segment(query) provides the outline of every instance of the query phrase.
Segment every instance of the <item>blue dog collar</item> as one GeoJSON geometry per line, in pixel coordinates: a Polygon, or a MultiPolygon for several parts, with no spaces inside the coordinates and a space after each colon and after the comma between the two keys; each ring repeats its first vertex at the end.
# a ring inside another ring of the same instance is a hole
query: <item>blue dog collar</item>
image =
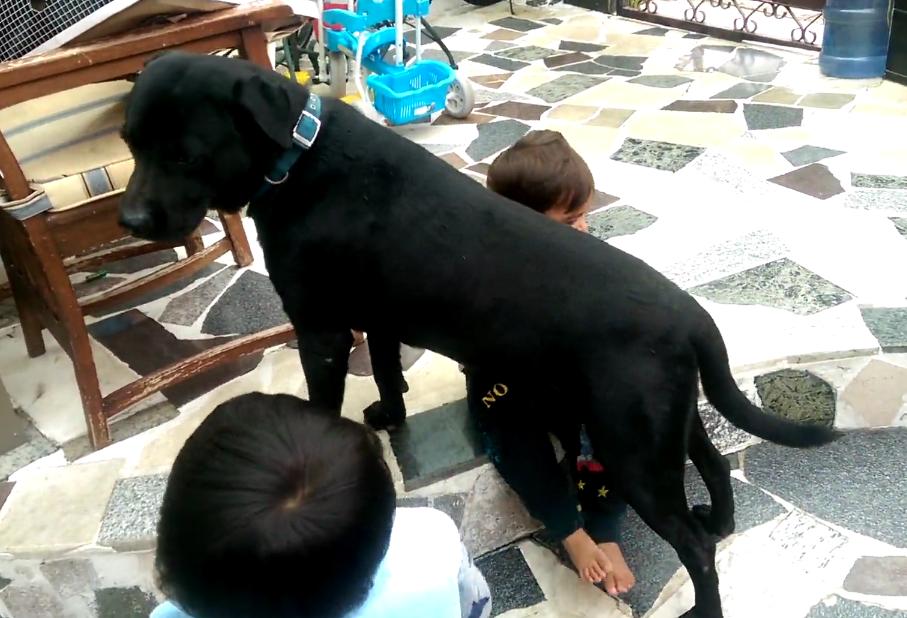
{"type": "Polygon", "coordinates": [[[293,145],[281,155],[271,172],[265,176],[266,183],[255,197],[261,196],[271,185],[279,185],[287,180],[290,170],[304,151],[310,149],[314,143],[321,129],[321,121],[322,101],[318,94],[310,93],[306,104],[294,128],[292,137],[293,145]]]}

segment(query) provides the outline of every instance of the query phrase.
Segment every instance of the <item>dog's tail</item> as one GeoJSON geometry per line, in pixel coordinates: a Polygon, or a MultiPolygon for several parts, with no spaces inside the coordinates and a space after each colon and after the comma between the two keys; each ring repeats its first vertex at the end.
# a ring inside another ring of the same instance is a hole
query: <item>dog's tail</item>
{"type": "Polygon", "coordinates": [[[719,330],[710,316],[703,310],[704,322],[693,339],[703,387],[706,397],[719,412],[737,427],[756,436],[781,445],[802,448],[819,446],[835,440],[840,434],[832,429],[812,424],[801,424],[767,413],[751,402],[738,387],[731,373],[727,351],[719,330]]]}

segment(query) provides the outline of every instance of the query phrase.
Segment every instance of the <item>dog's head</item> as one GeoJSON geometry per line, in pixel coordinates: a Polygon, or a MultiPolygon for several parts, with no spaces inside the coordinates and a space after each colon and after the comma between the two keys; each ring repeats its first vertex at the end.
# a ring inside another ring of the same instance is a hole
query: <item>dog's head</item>
{"type": "Polygon", "coordinates": [[[307,91],[279,75],[242,60],[174,52],[162,55],[149,62],[137,79],[127,106],[123,135],[135,159],[135,170],[126,188],[120,207],[120,224],[136,236],[153,240],[174,240],[187,236],[199,225],[209,208],[235,212],[245,205],[261,185],[263,178],[282,150],[290,147],[292,131],[308,96],[307,91]]]}

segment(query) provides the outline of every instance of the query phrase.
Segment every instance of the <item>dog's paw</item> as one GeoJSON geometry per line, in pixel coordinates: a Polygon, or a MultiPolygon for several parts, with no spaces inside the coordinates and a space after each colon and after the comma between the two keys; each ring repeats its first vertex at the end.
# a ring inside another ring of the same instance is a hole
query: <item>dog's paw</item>
{"type": "Polygon", "coordinates": [[[697,518],[707,532],[721,539],[725,538],[734,532],[735,527],[735,523],[732,517],[728,521],[722,522],[718,522],[713,514],[711,505],[699,504],[701,505],[694,505],[691,509],[693,516],[697,518]]]}
{"type": "Polygon", "coordinates": [[[376,430],[391,429],[395,428],[403,424],[406,419],[406,414],[405,409],[388,409],[388,407],[383,405],[381,401],[375,401],[364,410],[364,419],[367,425],[376,430]]]}

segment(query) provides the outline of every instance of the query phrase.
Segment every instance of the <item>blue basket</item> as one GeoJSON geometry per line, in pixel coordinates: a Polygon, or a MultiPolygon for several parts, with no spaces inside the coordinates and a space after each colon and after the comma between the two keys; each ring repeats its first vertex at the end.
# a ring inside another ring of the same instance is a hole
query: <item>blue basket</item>
{"type": "Polygon", "coordinates": [[[387,74],[372,74],[367,79],[367,84],[375,93],[374,107],[393,124],[398,125],[409,123],[427,116],[436,111],[444,109],[447,93],[451,84],[455,79],[455,74],[452,68],[446,64],[430,60],[425,60],[414,64],[402,70],[387,74]]]}

